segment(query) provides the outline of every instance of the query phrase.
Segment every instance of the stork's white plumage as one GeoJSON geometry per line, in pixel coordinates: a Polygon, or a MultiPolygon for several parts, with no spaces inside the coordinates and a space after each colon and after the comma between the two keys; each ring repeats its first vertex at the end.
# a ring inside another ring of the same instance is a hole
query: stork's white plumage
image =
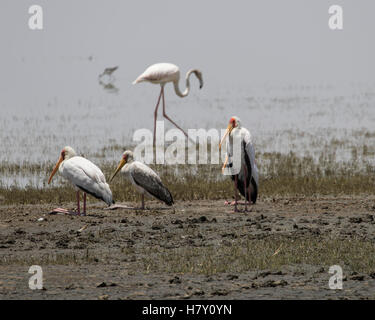
{"type": "Polygon", "coordinates": [[[142,197],[142,209],[144,209],[144,195],[147,195],[151,197],[155,197],[169,206],[173,205],[173,198],[169,190],[165,187],[157,173],[149,167],[143,163],[138,161],[134,161],[133,155],[132,151],[128,150],[123,153],[122,158],[117,168],[111,177],[110,182],[114,178],[119,171],[124,174],[127,179],[136,187],[137,191],[141,193],[142,197]]]}
{"type": "Polygon", "coordinates": [[[220,148],[227,135],[229,135],[226,145],[227,153],[225,162],[222,169],[224,172],[224,168],[232,166],[234,157],[239,155],[234,153],[233,141],[235,138],[239,139],[241,147],[240,149],[241,153],[241,157],[240,161],[241,165],[238,174],[231,175],[232,180],[234,181],[235,197],[234,207],[237,212],[237,189],[245,198],[245,211],[247,208],[247,201],[255,203],[257,198],[259,182],[259,176],[258,169],[255,162],[255,150],[252,141],[250,132],[241,126],[241,122],[239,118],[233,115],[230,120],[226,131],[220,143],[220,148]]]}
{"type": "Polygon", "coordinates": [[[90,161],[82,157],[76,155],[75,151],[67,145],[62,151],[59,159],[49,178],[48,184],[50,183],[54,175],[58,171],[65,178],[73,184],[78,189],[77,194],[77,213],[80,214],[79,193],[79,189],[84,192],[84,215],[86,212],[86,192],[98,199],[102,200],[109,205],[113,204],[112,193],[100,168],[98,167],[90,161]]]}
{"type": "Polygon", "coordinates": [[[201,71],[194,69],[187,72],[186,77],[186,88],[184,92],[181,92],[179,86],[180,73],[179,69],[176,65],[169,63],[157,63],[147,68],[132,84],[136,84],[142,82],[149,82],[155,84],[160,84],[161,88],[160,94],[155,108],[154,115],[154,134],[153,143],[155,146],[156,138],[156,129],[157,113],[161,97],[163,97],[163,116],[173,124],[184,133],[187,138],[189,138],[186,132],[173,121],[166,113],[165,108],[164,91],[164,87],[168,82],[172,82],[174,86],[175,93],[180,97],[185,97],[189,94],[190,90],[190,83],[189,78],[193,72],[198,79],[200,83],[200,88],[204,87],[203,86],[203,80],[201,71]]]}

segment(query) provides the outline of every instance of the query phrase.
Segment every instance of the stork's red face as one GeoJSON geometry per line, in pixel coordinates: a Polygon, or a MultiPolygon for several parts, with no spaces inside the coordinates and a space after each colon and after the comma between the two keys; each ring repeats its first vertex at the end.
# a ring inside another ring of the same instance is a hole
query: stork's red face
{"type": "Polygon", "coordinates": [[[229,136],[232,131],[237,125],[236,119],[233,117],[231,117],[227,129],[219,145],[219,151],[221,148],[221,146],[225,139],[228,134],[229,134],[229,136]]]}

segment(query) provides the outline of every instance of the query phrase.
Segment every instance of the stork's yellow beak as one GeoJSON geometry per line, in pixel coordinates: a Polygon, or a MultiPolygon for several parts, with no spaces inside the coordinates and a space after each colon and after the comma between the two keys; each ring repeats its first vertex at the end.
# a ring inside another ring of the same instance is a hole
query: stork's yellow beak
{"type": "Polygon", "coordinates": [[[224,174],[225,169],[228,161],[228,155],[227,155],[224,163],[222,167],[222,173],[224,174]]]}
{"type": "Polygon", "coordinates": [[[113,174],[112,175],[109,181],[110,183],[116,175],[126,163],[126,160],[122,159],[121,160],[117,168],[113,174]]]}
{"type": "Polygon", "coordinates": [[[220,142],[219,146],[219,150],[221,150],[222,143],[223,143],[227,135],[230,134],[233,129],[233,127],[232,123],[229,123],[229,124],[225,133],[220,142]]]}
{"type": "Polygon", "coordinates": [[[63,161],[64,160],[62,156],[60,154],[60,157],[53,170],[49,178],[48,183],[49,185],[53,177],[59,168],[60,165],[63,161]]]}

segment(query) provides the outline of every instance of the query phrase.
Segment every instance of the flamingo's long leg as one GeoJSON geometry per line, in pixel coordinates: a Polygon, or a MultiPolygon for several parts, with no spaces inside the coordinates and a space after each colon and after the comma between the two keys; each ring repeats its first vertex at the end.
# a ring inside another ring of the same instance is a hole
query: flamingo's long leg
{"type": "Polygon", "coordinates": [[[192,140],[184,130],[180,127],[166,114],[165,108],[165,104],[164,91],[162,87],[163,106],[163,116],[179,129],[180,129],[189,140],[195,144],[195,141],[192,140]]]}
{"type": "Polygon", "coordinates": [[[158,109],[160,102],[161,97],[163,92],[163,87],[162,85],[161,90],[159,96],[154,112],[154,124],[153,141],[153,146],[156,147],[156,129],[157,115],[158,109]]]}

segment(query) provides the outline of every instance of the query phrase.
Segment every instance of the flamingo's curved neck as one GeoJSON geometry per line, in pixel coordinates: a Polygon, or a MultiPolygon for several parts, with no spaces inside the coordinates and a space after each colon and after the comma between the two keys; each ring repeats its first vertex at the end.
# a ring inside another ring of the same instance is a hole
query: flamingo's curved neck
{"type": "Polygon", "coordinates": [[[186,77],[186,88],[183,93],[182,91],[181,93],[179,86],[179,80],[177,80],[173,82],[175,91],[176,94],[181,97],[185,97],[189,94],[190,90],[190,83],[189,79],[192,72],[193,74],[194,70],[191,70],[187,72],[186,77]]]}

